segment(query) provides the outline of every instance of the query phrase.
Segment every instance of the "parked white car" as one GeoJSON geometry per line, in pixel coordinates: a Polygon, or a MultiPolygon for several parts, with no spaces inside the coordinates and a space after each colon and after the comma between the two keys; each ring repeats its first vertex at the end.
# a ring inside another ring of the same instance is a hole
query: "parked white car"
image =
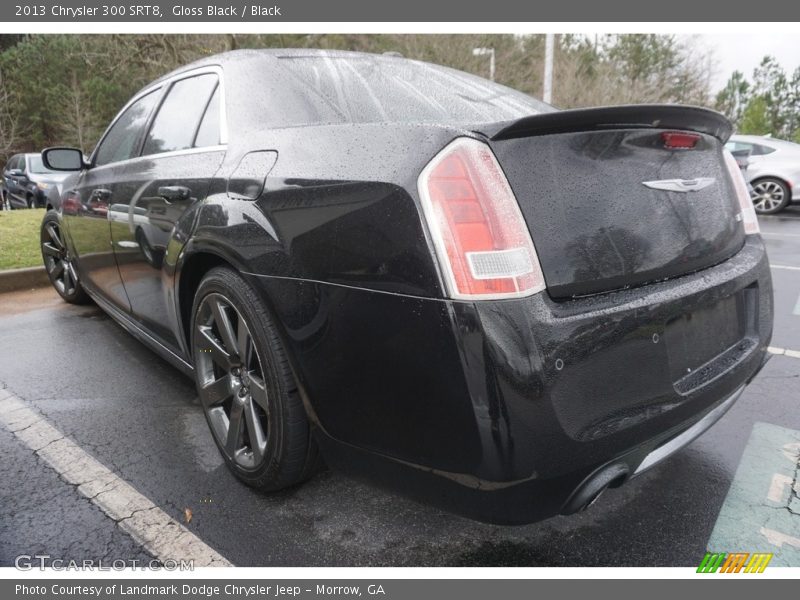
{"type": "Polygon", "coordinates": [[[745,173],[747,179],[753,188],[751,192],[756,212],[760,214],[773,214],[782,210],[791,202],[800,200],[800,144],[768,137],[749,135],[733,135],[725,146],[730,150],[750,150],[749,163],[745,173]]]}

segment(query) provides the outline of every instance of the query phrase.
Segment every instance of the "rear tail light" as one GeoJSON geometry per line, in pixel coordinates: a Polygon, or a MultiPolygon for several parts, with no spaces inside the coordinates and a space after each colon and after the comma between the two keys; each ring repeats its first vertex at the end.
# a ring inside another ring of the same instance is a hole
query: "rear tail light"
{"type": "Polygon", "coordinates": [[[486,144],[470,138],[458,138],[438,154],[421,173],[418,183],[422,205],[449,296],[455,299],[496,299],[526,296],[545,290],[544,277],[528,230],[513,192],[492,151],[486,144]]]}
{"type": "Polygon", "coordinates": [[[761,232],[752,200],[748,191],[748,187],[740,168],[735,159],[728,150],[724,150],[724,155],[727,169],[733,185],[740,205],[743,225],[746,234],[755,234],[761,232]]]}

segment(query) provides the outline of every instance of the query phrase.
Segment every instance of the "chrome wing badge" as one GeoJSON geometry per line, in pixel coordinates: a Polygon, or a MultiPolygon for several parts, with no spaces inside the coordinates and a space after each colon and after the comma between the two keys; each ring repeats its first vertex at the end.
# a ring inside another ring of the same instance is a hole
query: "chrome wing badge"
{"type": "Polygon", "coordinates": [[[715,178],[703,177],[692,179],[672,179],[649,181],[641,182],[647,187],[654,189],[675,192],[679,192],[683,193],[697,191],[701,190],[715,183],[715,178]]]}

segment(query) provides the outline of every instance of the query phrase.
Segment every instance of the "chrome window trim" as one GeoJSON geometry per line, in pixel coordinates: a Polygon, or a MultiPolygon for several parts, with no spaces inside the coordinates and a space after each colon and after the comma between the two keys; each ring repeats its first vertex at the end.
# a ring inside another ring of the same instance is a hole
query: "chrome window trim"
{"type": "Polygon", "coordinates": [[[92,167],[92,171],[98,171],[110,167],[116,167],[134,163],[138,161],[161,158],[166,158],[186,155],[212,153],[219,152],[223,152],[227,151],[227,145],[220,144],[215,146],[208,146],[165,152],[154,154],[142,155],[100,166],[92,167]]]}

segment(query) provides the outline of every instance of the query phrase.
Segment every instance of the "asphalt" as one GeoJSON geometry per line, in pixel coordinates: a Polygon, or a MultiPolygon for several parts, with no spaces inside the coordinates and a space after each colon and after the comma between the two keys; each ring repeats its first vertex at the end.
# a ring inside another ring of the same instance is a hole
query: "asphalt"
{"type": "MultiPolygon", "coordinates": [[[[730,489],[755,423],[766,423],[800,431],[800,359],[775,355],[729,413],[703,436],[664,463],[621,488],[609,491],[585,513],[522,527],[491,526],[456,517],[327,470],[299,488],[275,495],[259,494],[239,484],[226,470],[210,438],[192,382],[128,335],[95,306],[75,307],[61,303],[50,290],[0,295],[0,383],[43,414],[50,423],[178,521],[189,507],[194,517],[186,527],[232,563],[241,566],[617,566],[687,566],[699,564],[730,489]]],[[[147,557],[136,543],[0,425],[0,565],[10,565],[17,555],[44,552],[64,558],[147,557]]],[[[773,269],[776,303],[775,346],[800,351],[800,270],[773,269]]],[[[761,221],[772,264],[800,268],[800,208],[761,221]]],[[[800,537],[799,514],[787,533],[800,537]]],[[[749,517],[758,525],[758,510],[749,517]]]]}

